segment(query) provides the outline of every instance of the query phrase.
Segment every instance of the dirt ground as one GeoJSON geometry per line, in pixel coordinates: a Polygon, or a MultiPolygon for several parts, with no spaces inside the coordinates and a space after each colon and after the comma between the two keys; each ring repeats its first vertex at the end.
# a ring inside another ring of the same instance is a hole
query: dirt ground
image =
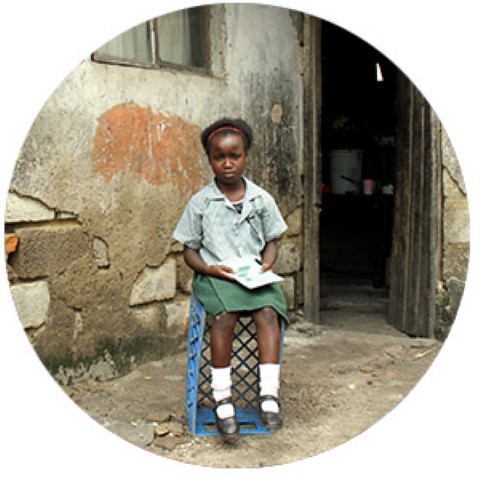
{"type": "Polygon", "coordinates": [[[282,364],[281,397],[284,426],[282,430],[266,435],[241,435],[234,444],[225,444],[216,436],[193,437],[187,427],[184,409],[186,354],[180,354],[158,361],[142,365],[124,377],[105,382],[86,381],[64,388],[70,398],[106,428],[128,441],[155,454],[194,465],[221,467],[258,467],[284,464],[307,458],[336,447],[362,432],[384,416],[408,394],[430,366],[442,344],[432,339],[410,338],[385,324],[384,307],[340,308],[331,305],[322,315],[322,324],[307,323],[299,317],[285,333],[284,360],[282,364]]]}

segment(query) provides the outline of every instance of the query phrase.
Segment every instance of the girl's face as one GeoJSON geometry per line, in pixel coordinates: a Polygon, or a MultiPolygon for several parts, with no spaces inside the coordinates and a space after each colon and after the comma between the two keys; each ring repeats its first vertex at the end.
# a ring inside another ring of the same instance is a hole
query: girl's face
{"type": "Polygon", "coordinates": [[[213,136],[210,142],[209,162],[212,169],[218,182],[225,185],[233,185],[241,181],[241,177],[245,169],[248,156],[244,146],[243,138],[237,134],[220,135],[213,136]]]}

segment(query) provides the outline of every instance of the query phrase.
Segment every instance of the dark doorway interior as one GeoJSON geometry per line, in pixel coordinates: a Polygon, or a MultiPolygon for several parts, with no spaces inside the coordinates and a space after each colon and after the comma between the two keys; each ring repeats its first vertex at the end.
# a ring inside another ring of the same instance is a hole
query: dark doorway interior
{"type": "Polygon", "coordinates": [[[322,139],[322,209],[320,218],[321,308],[325,310],[339,302],[357,301],[365,307],[386,303],[388,299],[388,263],[392,234],[392,221],[395,173],[394,168],[396,67],[378,51],[354,35],[327,22],[322,22],[322,139]]]}

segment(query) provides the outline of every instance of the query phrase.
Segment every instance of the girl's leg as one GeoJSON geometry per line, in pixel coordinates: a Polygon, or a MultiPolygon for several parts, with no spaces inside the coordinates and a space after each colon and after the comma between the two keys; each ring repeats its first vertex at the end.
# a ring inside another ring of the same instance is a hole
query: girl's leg
{"type": "Polygon", "coordinates": [[[273,428],[280,428],[282,422],[279,416],[278,390],[280,386],[280,327],[277,313],[273,308],[267,307],[254,312],[253,316],[257,330],[257,339],[260,361],[259,369],[260,377],[260,407],[263,412],[270,412],[264,420],[273,428]]]}
{"type": "Polygon", "coordinates": [[[238,319],[238,314],[230,312],[223,312],[213,318],[211,330],[211,356],[212,366],[215,368],[225,368],[230,366],[231,360],[231,353],[233,334],[236,323],[238,319]]]}
{"type": "Polygon", "coordinates": [[[277,312],[273,308],[265,307],[254,312],[253,312],[252,316],[255,322],[257,335],[257,340],[259,351],[259,358],[260,364],[279,364],[280,340],[280,330],[277,312]]]}
{"type": "Polygon", "coordinates": [[[216,411],[217,418],[220,420],[218,427],[221,433],[226,435],[236,433],[238,427],[235,418],[234,420],[235,412],[231,402],[221,403],[222,401],[231,397],[231,351],[234,328],[238,318],[238,314],[227,312],[223,312],[212,319],[211,332],[211,360],[212,362],[211,375],[212,396],[217,404],[216,411]]]}
{"type": "Polygon", "coordinates": [[[259,357],[260,363],[259,367],[260,381],[260,399],[259,403],[262,422],[270,429],[277,429],[282,427],[283,422],[279,414],[279,409],[278,394],[280,379],[280,328],[278,319],[278,315],[275,310],[269,307],[265,307],[253,313],[253,317],[256,325],[257,335],[257,342],[259,349],[259,357]]]}

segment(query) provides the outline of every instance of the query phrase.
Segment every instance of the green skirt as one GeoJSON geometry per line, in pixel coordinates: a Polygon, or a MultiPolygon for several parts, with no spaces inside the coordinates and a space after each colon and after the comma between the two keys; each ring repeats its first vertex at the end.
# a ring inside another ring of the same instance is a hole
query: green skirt
{"type": "Polygon", "coordinates": [[[231,312],[237,312],[243,315],[247,315],[254,311],[264,307],[272,307],[284,321],[287,326],[289,323],[285,298],[282,290],[279,284],[275,283],[254,289],[249,289],[233,281],[218,278],[195,273],[193,280],[193,290],[196,297],[203,306],[208,314],[215,316],[224,311],[231,312]]]}

